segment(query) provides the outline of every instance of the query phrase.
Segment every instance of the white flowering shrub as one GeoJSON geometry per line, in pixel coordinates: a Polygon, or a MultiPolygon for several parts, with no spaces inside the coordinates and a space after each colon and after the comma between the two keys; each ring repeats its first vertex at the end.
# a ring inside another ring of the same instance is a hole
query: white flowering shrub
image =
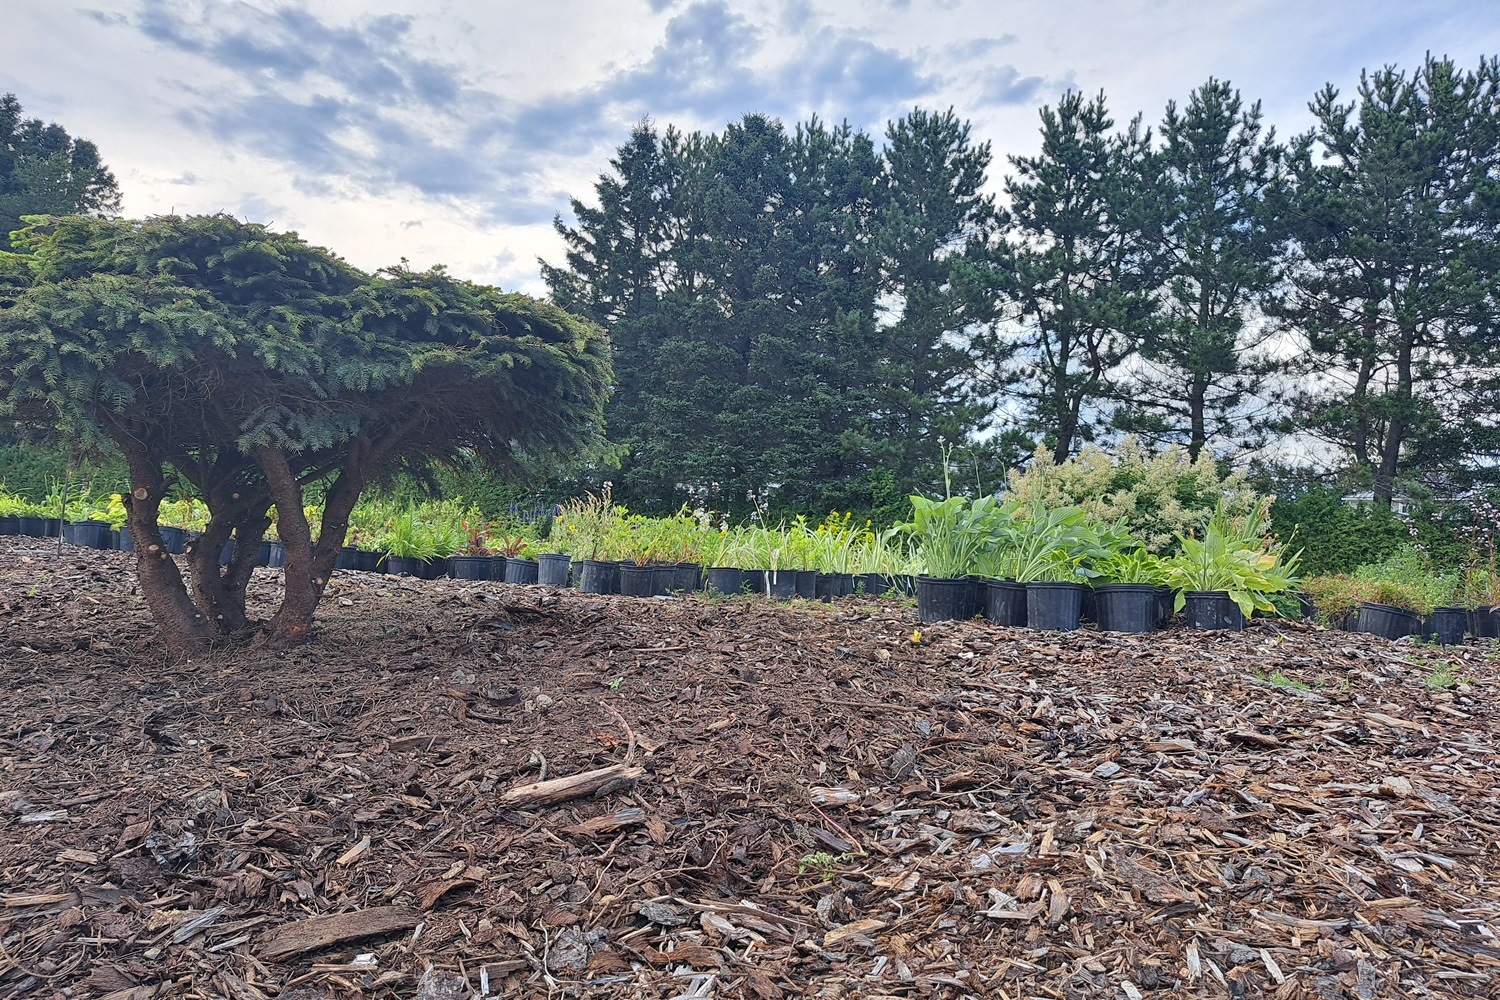
{"type": "Polygon", "coordinates": [[[1263,499],[1238,472],[1221,477],[1212,457],[1205,452],[1196,462],[1190,460],[1185,450],[1174,446],[1155,456],[1146,454],[1134,437],[1125,437],[1112,454],[1094,445],[1086,445],[1077,455],[1060,464],[1053,462],[1049,450],[1041,447],[1025,471],[1011,470],[1005,498],[1041,502],[1050,507],[1078,505],[1107,523],[1122,520],[1152,553],[1165,554],[1176,551],[1178,534],[1186,535],[1200,529],[1222,500],[1230,517],[1248,517],[1261,507],[1263,499]]]}

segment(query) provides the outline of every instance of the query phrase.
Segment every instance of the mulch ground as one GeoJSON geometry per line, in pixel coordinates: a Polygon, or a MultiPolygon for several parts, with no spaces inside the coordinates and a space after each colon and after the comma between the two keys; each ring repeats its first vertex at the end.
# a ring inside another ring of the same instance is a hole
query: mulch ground
{"type": "MultiPolygon", "coordinates": [[[[1243,634],[1048,634],[971,622],[922,627],[900,603],[857,598],[780,608],[758,600],[632,600],[523,587],[340,574],[327,595],[314,642],[288,654],[241,650],[186,667],[167,666],[124,556],[0,539],[0,995],[54,997],[572,997],[1410,997],[1495,996],[1500,960],[1500,793],[1497,787],[1497,655],[1493,646],[1448,651],[1280,622],[1257,623],[1243,634]],[[603,789],[556,805],[527,805],[528,785],[610,768],[603,789]]],[[[278,593],[275,573],[254,585],[261,609],[278,593]]]]}

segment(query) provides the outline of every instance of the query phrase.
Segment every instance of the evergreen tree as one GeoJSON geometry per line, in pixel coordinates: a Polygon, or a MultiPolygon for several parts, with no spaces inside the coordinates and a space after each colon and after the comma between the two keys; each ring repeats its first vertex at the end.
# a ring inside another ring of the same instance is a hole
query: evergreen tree
{"type": "Polygon", "coordinates": [[[1159,146],[1150,157],[1144,208],[1155,213],[1148,231],[1159,244],[1163,282],[1156,321],[1143,329],[1144,335],[1115,424],[1157,443],[1183,443],[1194,460],[1211,443],[1250,445],[1259,426],[1245,412],[1275,367],[1267,358],[1253,355],[1269,336],[1265,329],[1246,329],[1257,302],[1279,279],[1278,260],[1284,241],[1280,216],[1282,152],[1270,130],[1262,134],[1260,104],[1243,109],[1240,94],[1227,83],[1212,79],[1192,93],[1184,110],[1169,102],[1161,127],[1159,146]]]}
{"type": "Polygon", "coordinates": [[[1500,63],[1485,59],[1476,72],[1462,72],[1451,61],[1430,58],[1413,74],[1391,68],[1363,76],[1356,99],[1345,103],[1330,84],[1311,103],[1318,122],[1293,148],[1299,207],[1296,263],[1278,312],[1306,336],[1311,350],[1306,382],[1298,394],[1305,426],[1346,450],[1373,483],[1376,499],[1386,503],[1404,474],[1455,468],[1495,454],[1495,374],[1497,363],[1497,243],[1500,226],[1500,63]]]}
{"type": "Polygon", "coordinates": [[[185,659],[248,627],[244,594],[272,511],[286,552],[283,603],[261,632],[274,645],[304,640],[347,532],[349,514],[363,489],[405,468],[462,456],[508,470],[589,451],[599,435],[608,370],[607,346],[597,328],[546,303],[449,278],[440,268],[420,274],[400,269],[369,276],[296,237],[220,216],[111,222],[72,215],[26,230],[21,255],[0,255],[0,272],[11,277],[0,314],[0,415],[66,424],[78,433],[110,443],[124,454],[132,483],[127,509],[141,591],[172,654],[185,659]],[[162,543],[157,518],[160,503],[176,480],[189,482],[210,510],[207,526],[187,554],[192,593],[162,543]],[[316,537],[304,511],[304,490],[323,483],[325,503],[316,537]],[[227,568],[217,557],[232,534],[238,543],[227,568]]]}
{"type": "Polygon", "coordinates": [[[31,215],[106,215],[119,211],[120,194],[116,180],[103,163],[97,147],[86,139],[73,139],[63,127],[34,118],[24,120],[22,107],[14,94],[0,95],[0,248],[8,244],[8,234],[22,227],[21,217],[31,215]]]}
{"type": "Polygon", "coordinates": [[[1017,401],[1023,426],[1051,448],[1056,462],[1063,462],[1081,442],[1092,440],[1101,429],[1119,365],[1130,355],[1148,327],[1154,311],[1152,291],[1157,285],[1156,264],[1144,216],[1149,139],[1137,120],[1116,135],[1102,93],[1092,100],[1070,91],[1054,107],[1041,108],[1042,149],[1036,157],[1011,157],[1016,174],[1006,180],[1011,212],[1005,231],[1010,244],[1011,281],[1005,293],[1014,312],[1011,337],[997,343],[997,361],[1010,353],[1010,362],[996,365],[999,383],[1017,401]]]}
{"type": "Polygon", "coordinates": [[[880,210],[875,239],[882,266],[882,295],[893,302],[894,320],[885,331],[885,348],[878,384],[878,446],[897,482],[910,486],[932,483],[945,451],[970,449],[974,433],[985,427],[995,405],[976,390],[980,348],[998,314],[999,267],[996,243],[1001,216],[992,196],[983,192],[991,159],[990,144],[972,142],[969,123],[960,121],[951,110],[940,114],[917,109],[887,127],[883,161],[880,210]]]}

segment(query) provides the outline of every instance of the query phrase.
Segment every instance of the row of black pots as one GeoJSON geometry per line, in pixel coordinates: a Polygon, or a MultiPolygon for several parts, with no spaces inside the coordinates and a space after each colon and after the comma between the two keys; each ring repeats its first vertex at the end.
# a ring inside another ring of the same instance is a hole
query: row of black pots
{"type": "Polygon", "coordinates": [[[1441,607],[1424,616],[1403,608],[1371,602],[1363,602],[1346,619],[1344,625],[1347,630],[1370,634],[1393,640],[1409,636],[1416,636],[1431,639],[1443,645],[1461,645],[1468,634],[1482,639],[1500,637],[1500,607],[1484,607],[1471,610],[1459,607],[1441,607]]]}
{"type": "MultiPolygon", "coordinates": [[[[1115,584],[1092,588],[1072,582],[1035,582],[1025,583],[967,578],[942,578],[920,577],[917,582],[918,615],[924,623],[982,617],[1001,625],[1059,631],[1075,631],[1082,621],[1095,620],[1101,630],[1134,633],[1153,631],[1163,626],[1173,613],[1174,593],[1167,588],[1132,584],[1115,584]]],[[[1244,618],[1238,606],[1224,592],[1188,593],[1185,610],[1189,627],[1222,630],[1243,630],[1244,618]]]]}

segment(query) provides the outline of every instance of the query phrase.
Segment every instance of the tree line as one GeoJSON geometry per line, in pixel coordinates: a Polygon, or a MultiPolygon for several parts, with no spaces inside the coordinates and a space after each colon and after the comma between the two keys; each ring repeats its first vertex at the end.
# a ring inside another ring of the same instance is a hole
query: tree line
{"type": "Polygon", "coordinates": [[[754,113],[712,134],[639,123],[595,184],[593,203],[571,202],[575,222],[556,221],[567,255],[542,273],[557,303],[606,327],[612,337],[616,383],[606,416],[621,466],[609,474],[622,501],[656,511],[696,498],[721,509],[868,507],[872,498],[938,484],[946,459],[984,477],[1042,445],[1061,461],[1085,443],[1132,432],[1149,443],[1243,457],[1273,438],[1303,442],[1333,456],[1382,501],[1411,479],[1458,486],[1493,472],[1498,454],[1500,182],[1500,67],[1490,58],[1471,71],[1431,57],[1413,72],[1392,67],[1365,74],[1347,100],[1330,84],[1311,100],[1311,129],[1282,141],[1230,83],[1210,79],[1149,128],[1142,115],[1118,125],[1104,97],[1071,92],[1040,111],[1040,149],[1008,158],[997,197],[989,191],[994,154],[955,113],[918,109],[887,125],[882,139],[814,118],[791,127],[754,113]]]}

